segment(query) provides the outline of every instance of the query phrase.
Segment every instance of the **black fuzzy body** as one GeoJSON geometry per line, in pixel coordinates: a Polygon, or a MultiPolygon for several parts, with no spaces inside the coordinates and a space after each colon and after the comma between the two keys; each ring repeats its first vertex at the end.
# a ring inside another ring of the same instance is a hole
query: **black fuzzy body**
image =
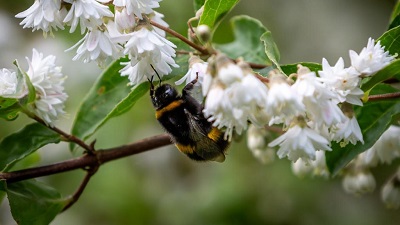
{"type": "Polygon", "coordinates": [[[212,123],[205,118],[202,112],[203,107],[199,102],[190,95],[190,91],[197,80],[195,80],[186,85],[180,96],[175,88],[168,84],[161,85],[156,89],[152,86],[150,93],[153,105],[156,109],[156,118],[163,127],[170,135],[177,148],[184,153],[190,158],[197,161],[206,161],[210,160],[222,162],[225,158],[225,152],[230,143],[224,139],[223,134],[220,130],[212,126],[212,123]]]}

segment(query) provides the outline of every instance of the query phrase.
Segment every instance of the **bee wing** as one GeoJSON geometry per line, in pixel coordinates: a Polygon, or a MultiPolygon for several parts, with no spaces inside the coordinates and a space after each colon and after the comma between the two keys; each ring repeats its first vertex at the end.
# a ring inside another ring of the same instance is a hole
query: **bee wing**
{"type": "Polygon", "coordinates": [[[200,156],[206,160],[210,160],[219,162],[223,162],[225,159],[225,155],[223,152],[224,150],[219,146],[217,142],[208,137],[208,133],[210,129],[201,124],[208,123],[210,128],[212,125],[207,122],[205,118],[199,118],[189,113],[189,121],[191,129],[190,135],[192,140],[194,140],[196,144],[195,149],[196,153],[200,156]]]}

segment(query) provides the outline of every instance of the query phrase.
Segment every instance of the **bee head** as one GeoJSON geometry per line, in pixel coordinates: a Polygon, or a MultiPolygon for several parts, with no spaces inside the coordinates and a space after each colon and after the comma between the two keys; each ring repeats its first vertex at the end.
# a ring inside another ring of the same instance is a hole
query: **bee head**
{"type": "Polygon", "coordinates": [[[168,84],[163,84],[155,89],[155,91],[151,92],[151,97],[153,105],[156,108],[161,108],[166,106],[177,98],[178,94],[177,90],[175,88],[168,84]]]}

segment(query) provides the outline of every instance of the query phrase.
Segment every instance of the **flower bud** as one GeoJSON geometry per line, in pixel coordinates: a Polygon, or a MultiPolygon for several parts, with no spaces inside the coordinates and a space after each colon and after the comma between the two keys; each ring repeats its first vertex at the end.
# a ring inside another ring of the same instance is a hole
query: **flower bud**
{"type": "Polygon", "coordinates": [[[375,189],[376,183],[374,177],[370,171],[366,170],[361,170],[359,171],[351,172],[345,175],[345,176],[342,182],[342,185],[345,191],[348,193],[359,195],[371,192],[375,189]]]}
{"type": "Polygon", "coordinates": [[[292,171],[296,176],[297,176],[301,178],[307,176],[305,175],[311,174],[314,169],[312,165],[301,159],[299,159],[295,162],[292,162],[292,167],[291,165],[292,171]]]}
{"type": "Polygon", "coordinates": [[[115,20],[116,26],[119,32],[124,33],[126,30],[126,33],[130,33],[132,29],[136,26],[136,20],[134,16],[128,14],[126,8],[122,8],[120,12],[120,10],[115,10],[115,20]]]}
{"type": "Polygon", "coordinates": [[[273,161],[275,158],[276,151],[273,149],[268,147],[267,139],[270,137],[269,132],[268,132],[263,128],[256,127],[255,125],[250,125],[248,130],[247,133],[247,145],[249,149],[252,153],[254,157],[258,159],[261,163],[267,164],[273,161]]]}
{"type": "Polygon", "coordinates": [[[381,194],[382,201],[383,201],[388,208],[397,209],[400,207],[400,169],[399,169],[394,177],[387,182],[382,189],[381,194]]]}
{"type": "Polygon", "coordinates": [[[204,25],[199,25],[196,29],[196,33],[199,38],[201,42],[206,43],[210,41],[211,36],[211,32],[210,28],[206,25],[202,24],[204,25]]]}

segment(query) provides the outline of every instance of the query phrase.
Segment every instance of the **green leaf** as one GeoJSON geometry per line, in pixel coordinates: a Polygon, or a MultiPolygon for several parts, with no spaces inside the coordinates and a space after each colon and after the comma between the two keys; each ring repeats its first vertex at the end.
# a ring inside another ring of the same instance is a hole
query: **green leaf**
{"type": "Polygon", "coordinates": [[[6,194],[6,181],[4,180],[0,180],[0,204],[1,204],[6,194]]]}
{"type": "Polygon", "coordinates": [[[22,93],[23,93],[24,96],[26,92],[26,90],[24,90],[27,86],[27,96],[23,97],[25,98],[20,99],[20,102],[22,102],[25,104],[31,103],[35,101],[36,99],[36,91],[32,83],[31,82],[29,77],[26,72],[24,72],[20,66],[17,60],[15,60],[14,63],[17,67],[18,68],[18,72],[17,74],[18,80],[21,80],[21,77],[23,77],[24,82],[20,82],[18,83],[17,92],[22,93]]]}
{"type": "Polygon", "coordinates": [[[365,92],[369,91],[371,89],[376,85],[382,82],[383,81],[395,76],[399,76],[400,74],[400,59],[397,59],[392,62],[384,68],[371,77],[372,78],[362,85],[361,89],[365,92]]]}
{"type": "Polygon", "coordinates": [[[6,188],[12,215],[15,221],[20,225],[47,225],[55,218],[57,214],[61,212],[67,202],[66,200],[62,199],[60,194],[53,188],[34,180],[29,180],[8,184],[6,188]]]}
{"type": "Polygon", "coordinates": [[[205,1],[206,0],[194,0],[193,4],[194,2],[194,9],[196,13],[203,5],[204,5],[205,1]]]}
{"type": "Polygon", "coordinates": [[[281,65],[281,68],[283,72],[287,75],[294,74],[292,73],[297,73],[297,65],[301,64],[303,66],[307,67],[312,71],[317,72],[322,70],[322,68],[321,64],[310,62],[298,62],[300,63],[291,64],[281,65]]]}
{"type": "Polygon", "coordinates": [[[400,100],[388,100],[386,101],[367,102],[363,107],[359,107],[356,111],[357,118],[363,135],[364,144],[358,142],[355,146],[350,143],[343,147],[341,147],[339,143],[332,143],[332,152],[326,152],[326,161],[328,168],[332,175],[335,175],[353,159],[359,154],[370,148],[377,141],[384,131],[388,128],[391,123],[392,119],[395,115],[400,113],[400,100]]]}
{"type": "Polygon", "coordinates": [[[204,5],[204,9],[203,13],[200,18],[199,25],[203,24],[209,26],[209,28],[213,31],[214,31],[220,22],[228,12],[232,10],[233,7],[237,4],[239,0],[206,0],[204,5]]]}
{"type": "Polygon", "coordinates": [[[400,16],[399,18],[400,12],[400,1],[397,1],[396,5],[395,6],[391,15],[389,28],[390,29],[399,25],[400,25],[400,16]]]}
{"type": "Polygon", "coordinates": [[[390,51],[389,52],[391,55],[400,54],[400,26],[397,26],[385,32],[377,41],[380,41],[381,45],[384,46],[386,51],[390,51]]]}
{"type": "Polygon", "coordinates": [[[6,181],[4,180],[0,180],[0,192],[6,192],[6,181]]]}
{"type": "Polygon", "coordinates": [[[215,47],[220,50],[226,54],[231,58],[235,59],[239,57],[243,57],[245,61],[254,63],[270,65],[271,63],[266,54],[264,46],[260,39],[261,36],[268,31],[262,24],[261,22],[253,18],[246,16],[237,16],[231,19],[231,25],[234,33],[235,39],[233,42],[226,44],[216,44],[215,47]]]}
{"type": "Polygon", "coordinates": [[[12,106],[16,103],[18,103],[18,100],[13,98],[6,98],[0,97],[0,109],[4,109],[12,106]]]}
{"type": "Polygon", "coordinates": [[[104,125],[105,122],[111,118],[121,115],[129,111],[136,102],[139,99],[145,94],[148,92],[150,86],[148,82],[144,82],[135,87],[129,94],[129,95],[122,99],[112,110],[102,121],[102,122],[99,127],[103,125],[104,125]]]}
{"type": "Polygon", "coordinates": [[[400,25],[400,15],[397,15],[394,19],[390,24],[388,28],[388,30],[389,30],[396,27],[400,25]]]}
{"type": "MultiPolygon", "coordinates": [[[[79,138],[86,139],[92,135],[107,121],[113,117],[123,114],[133,106],[139,98],[147,92],[149,85],[147,81],[132,88],[127,85],[128,81],[127,77],[122,77],[119,72],[122,67],[119,60],[117,60],[109,66],[99,78],[95,84],[86,96],[83,101],[76,116],[72,130],[72,134],[79,138]]],[[[71,143],[70,148],[73,149],[75,145],[71,143]]]]}
{"type": "Polygon", "coordinates": [[[26,104],[30,101],[35,100],[36,93],[34,88],[30,81],[28,76],[19,66],[18,62],[15,59],[14,63],[17,67],[17,74],[16,72],[17,80],[17,84],[16,88],[15,93],[0,97],[0,117],[7,120],[12,120],[16,119],[21,109],[20,103],[26,104]]]}
{"type": "Polygon", "coordinates": [[[14,104],[5,108],[0,108],[0,118],[2,118],[9,121],[13,120],[17,118],[21,109],[21,108],[18,102],[14,102],[14,104]]]}
{"type": "MultiPolygon", "coordinates": [[[[178,54],[175,58],[175,63],[179,65],[179,67],[175,68],[173,67],[171,73],[164,77],[162,78],[170,79],[176,76],[180,77],[186,74],[188,70],[188,66],[189,54],[178,54]]],[[[176,50],[191,52],[192,50],[187,44],[183,42],[179,39],[174,37],[169,37],[168,40],[175,44],[177,46],[176,50]]]]}
{"type": "Polygon", "coordinates": [[[16,162],[26,157],[34,152],[43,146],[52,143],[58,143],[61,139],[59,134],[51,130],[45,126],[41,124],[37,123],[32,124],[28,125],[21,130],[3,139],[0,144],[0,170],[3,171],[8,170],[11,165],[16,162]]]}
{"type": "Polygon", "coordinates": [[[266,54],[268,58],[273,64],[276,67],[280,70],[282,71],[278,63],[280,59],[280,54],[278,48],[276,44],[273,40],[271,32],[268,29],[260,38],[260,40],[264,43],[265,51],[266,54]]]}
{"type": "Polygon", "coordinates": [[[378,95],[392,93],[399,92],[399,89],[398,89],[393,86],[389,84],[386,84],[382,83],[377,85],[368,93],[371,95],[378,95]]]}

